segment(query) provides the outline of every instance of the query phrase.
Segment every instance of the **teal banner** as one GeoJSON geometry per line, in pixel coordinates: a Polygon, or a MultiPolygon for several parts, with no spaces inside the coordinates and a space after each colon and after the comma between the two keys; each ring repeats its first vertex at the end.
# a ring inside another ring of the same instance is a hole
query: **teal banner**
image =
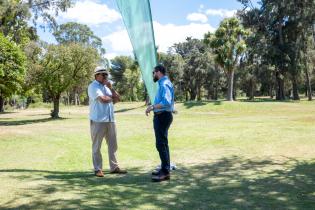
{"type": "Polygon", "coordinates": [[[116,0],[116,2],[121,14],[131,42],[135,55],[140,67],[142,75],[142,78],[144,82],[151,101],[153,103],[157,88],[157,84],[153,82],[152,72],[154,67],[157,65],[157,55],[154,36],[153,26],[151,13],[150,4],[149,0],[116,0]]]}

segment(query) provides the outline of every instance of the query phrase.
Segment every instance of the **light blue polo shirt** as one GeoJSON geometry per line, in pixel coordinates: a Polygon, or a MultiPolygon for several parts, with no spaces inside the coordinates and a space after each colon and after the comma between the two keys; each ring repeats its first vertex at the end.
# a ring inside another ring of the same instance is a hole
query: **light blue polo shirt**
{"type": "Polygon", "coordinates": [[[115,122],[114,113],[114,106],[112,102],[108,103],[104,103],[99,100],[98,97],[107,95],[108,96],[112,96],[112,94],[109,88],[99,82],[95,80],[88,86],[89,106],[89,119],[95,122],[115,122]]]}

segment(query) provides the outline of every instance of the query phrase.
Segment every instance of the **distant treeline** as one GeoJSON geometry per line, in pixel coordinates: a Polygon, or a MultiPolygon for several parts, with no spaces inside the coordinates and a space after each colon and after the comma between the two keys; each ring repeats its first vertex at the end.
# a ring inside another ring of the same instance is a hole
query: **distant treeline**
{"type": "MultiPolygon", "coordinates": [[[[174,84],[176,101],[199,100],[215,100],[225,98],[231,101],[241,96],[246,97],[250,100],[257,96],[268,96],[277,100],[284,100],[288,99],[299,100],[301,95],[305,95],[311,101],[315,88],[315,1],[301,0],[297,2],[293,0],[262,0],[259,8],[253,7],[250,0],[238,0],[243,4],[244,8],[238,11],[235,17],[224,19],[215,33],[207,32],[202,40],[189,37],[183,42],[175,43],[166,53],[158,52],[158,61],[166,66],[170,78],[174,84]]],[[[4,106],[28,107],[30,103],[41,102],[51,102],[55,105],[51,113],[52,117],[59,117],[59,103],[79,105],[89,103],[86,91],[88,85],[93,79],[93,69],[98,65],[105,65],[110,71],[114,86],[121,95],[123,101],[145,101],[147,96],[136,58],[125,56],[118,56],[111,60],[104,59],[105,50],[99,37],[95,36],[88,26],[72,22],[58,25],[49,10],[64,11],[71,6],[70,0],[48,1],[16,1],[4,0],[0,4],[0,112],[4,111],[4,106]],[[45,21],[43,27],[50,29],[57,40],[58,44],[48,44],[40,41],[35,28],[29,25],[32,10],[35,24],[39,16],[45,21]]]]}

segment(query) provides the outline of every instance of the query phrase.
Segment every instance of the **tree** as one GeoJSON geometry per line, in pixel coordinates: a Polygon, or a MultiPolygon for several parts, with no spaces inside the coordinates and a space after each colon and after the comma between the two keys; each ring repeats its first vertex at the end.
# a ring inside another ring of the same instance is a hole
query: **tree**
{"type": "Polygon", "coordinates": [[[124,77],[126,78],[126,87],[127,92],[126,96],[124,96],[122,97],[130,101],[138,101],[139,89],[141,88],[140,83],[140,70],[139,66],[137,62],[134,62],[133,65],[126,69],[124,73],[124,77]]]}
{"type": "MultiPolygon", "coordinates": [[[[178,54],[183,58],[184,62],[183,71],[184,71],[182,79],[182,86],[185,92],[189,92],[190,100],[195,100],[197,96],[197,100],[201,100],[201,93],[202,85],[204,84],[207,72],[209,68],[209,54],[206,50],[206,47],[202,40],[194,39],[187,37],[186,42],[174,44],[173,49],[178,54]]],[[[186,100],[188,100],[188,95],[186,95],[186,100]]]]}
{"type": "Polygon", "coordinates": [[[102,40],[94,34],[92,30],[86,25],[78,23],[72,22],[68,22],[57,27],[53,34],[55,37],[58,43],[62,44],[71,43],[79,43],[87,45],[95,48],[98,49],[101,54],[105,54],[105,50],[102,46],[102,40]]]}
{"type": "Polygon", "coordinates": [[[288,76],[292,83],[293,95],[293,100],[299,100],[299,90],[301,74],[304,71],[306,75],[306,79],[307,89],[311,89],[308,75],[307,60],[308,42],[309,44],[308,37],[313,31],[315,16],[315,1],[305,0],[295,1],[297,0],[261,0],[261,8],[253,8],[251,0],[238,0],[244,5],[244,9],[239,14],[245,26],[251,28],[254,32],[258,32],[263,40],[266,40],[268,44],[268,53],[266,57],[269,62],[269,64],[274,66],[277,85],[276,100],[285,100],[285,93],[284,86],[285,80],[288,76]]]}
{"type": "Polygon", "coordinates": [[[99,56],[97,52],[94,48],[84,46],[77,44],[71,43],[73,44],[61,45],[49,45],[46,53],[41,61],[41,67],[37,73],[38,77],[37,77],[43,89],[47,91],[53,102],[54,108],[51,114],[52,118],[59,118],[59,105],[61,94],[76,84],[81,84],[81,80],[85,80],[85,78],[91,78],[93,70],[99,60],[99,56]]]}
{"type": "Polygon", "coordinates": [[[4,35],[4,36],[9,38],[10,41],[13,41],[19,44],[27,42],[30,39],[37,39],[36,30],[34,27],[30,27],[27,22],[31,17],[28,5],[17,0],[3,0],[0,4],[0,30],[4,35]]]}
{"type": "Polygon", "coordinates": [[[207,49],[207,58],[206,62],[208,66],[205,77],[203,87],[204,85],[204,88],[207,92],[207,99],[210,100],[217,100],[219,96],[219,93],[223,91],[222,90],[226,83],[224,76],[224,72],[215,62],[215,57],[211,50],[212,49],[207,49]]]}
{"type": "Polygon", "coordinates": [[[1,51],[0,58],[0,112],[4,112],[4,101],[6,97],[10,97],[12,94],[16,93],[21,90],[21,85],[23,81],[25,74],[25,57],[23,53],[19,47],[13,42],[11,42],[7,39],[0,32],[0,53],[1,51]]]}
{"type": "Polygon", "coordinates": [[[181,55],[172,53],[171,52],[165,53],[159,52],[158,55],[158,62],[163,64],[167,70],[167,74],[169,78],[172,82],[174,86],[175,94],[175,100],[182,100],[184,97],[183,83],[184,65],[185,63],[181,55]]]}
{"type": "Polygon", "coordinates": [[[26,106],[27,108],[30,103],[34,102],[33,97],[36,93],[40,95],[40,85],[37,81],[36,79],[38,70],[41,68],[40,61],[40,57],[45,44],[44,42],[39,42],[31,41],[25,45],[24,48],[24,53],[26,56],[26,75],[22,84],[22,90],[21,95],[27,98],[26,106]]]}
{"type": "MultiPolygon", "coordinates": [[[[78,23],[73,22],[69,22],[56,27],[56,28],[53,34],[59,44],[65,44],[76,43],[89,47],[96,48],[101,56],[105,54],[105,49],[103,48],[101,39],[95,35],[94,34],[92,30],[86,25],[78,23]]],[[[80,105],[80,95],[81,95],[86,92],[85,91],[85,86],[82,86],[82,84],[87,84],[89,81],[88,77],[87,80],[82,82],[80,85],[73,86],[68,92],[67,90],[67,102],[69,105],[72,101],[76,105],[80,105]]]]}
{"type": "Polygon", "coordinates": [[[72,6],[72,0],[26,0],[28,1],[22,0],[17,0],[22,4],[26,4],[33,14],[33,23],[37,24],[36,23],[37,19],[41,17],[43,22],[40,26],[40,27],[45,28],[45,24],[51,31],[57,27],[57,23],[55,17],[58,16],[59,12],[64,12],[69,8],[72,6]]]}
{"type": "Polygon", "coordinates": [[[248,33],[243,27],[240,22],[237,18],[229,18],[222,21],[219,27],[213,36],[211,33],[206,34],[205,37],[206,43],[209,43],[212,48],[213,48],[216,55],[215,61],[223,68],[227,75],[228,79],[228,86],[227,101],[233,101],[233,94],[234,84],[233,86],[234,78],[234,73],[239,60],[246,48],[246,45],[244,41],[244,38],[248,33]]]}
{"type": "Polygon", "coordinates": [[[115,88],[120,94],[122,98],[122,100],[138,100],[138,92],[139,92],[141,88],[140,79],[140,70],[137,62],[134,60],[129,56],[118,56],[111,60],[112,66],[110,72],[112,76],[112,78],[115,83],[115,88]]]}
{"type": "Polygon", "coordinates": [[[45,0],[2,0],[0,3],[0,31],[7,37],[11,40],[19,44],[27,43],[29,39],[30,40],[34,40],[38,39],[35,27],[29,26],[28,21],[30,21],[32,16],[31,13],[33,14],[32,20],[35,25],[37,20],[40,16],[44,23],[40,26],[45,28],[45,22],[49,29],[54,29],[57,25],[54,15],[57,15],[60,11],[64,12],[68,8],[71,6],[71,0],[55,0],[51,1],[45,0]],[[55,14],[50,14],[52,10],[55,14]]]}

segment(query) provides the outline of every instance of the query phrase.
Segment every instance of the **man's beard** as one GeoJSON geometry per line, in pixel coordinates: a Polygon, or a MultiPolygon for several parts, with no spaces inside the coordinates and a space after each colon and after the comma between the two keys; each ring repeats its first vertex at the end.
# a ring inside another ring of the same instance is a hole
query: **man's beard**
{"type": "Polygon", "coordinates": [[[158,81],[158,78],[157,77],[153,77],[153,81],[156,82],[158,81]]]}

